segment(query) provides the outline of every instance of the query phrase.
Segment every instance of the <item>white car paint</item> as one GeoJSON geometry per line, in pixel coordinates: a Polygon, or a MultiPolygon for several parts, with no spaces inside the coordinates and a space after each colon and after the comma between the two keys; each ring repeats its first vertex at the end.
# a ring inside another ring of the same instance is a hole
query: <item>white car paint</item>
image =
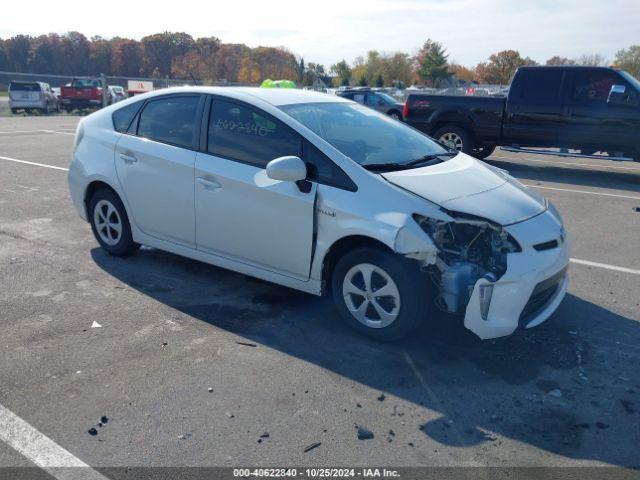
{"type": "MultiPolygon", "coordinates": [[[[380,174],[368,171],[279,108],[283,105],[323,102],[350,102],[335,96],[290,89],[190,87],[155,91],[120,102],[85,117],[78,126],[75,149],[68,176],[72,200],[81,218],[88,219],[85,195],[92,181],[107,183],[123,200],[136,242],[318,295],[325,292],[326,276],[323,268],[327,254],[340,240],[357,236],[377,240],[398,254],[420,261],[425,267],[437,263],[438,246],[414,219],[414,214],[443,222],[455,222],[450,210],[478,215],[499,223],[520,243],[523,251],[507,254],[507,272],[497,281],[477,280],[464,313],[464,325],[483,339],[511,334],[518,327],[519,317],[536,284],[566,269],[569,259],[569,249],[558,213],[509,176],[461,153],[449,161],[427,167],[380,174]],[[310,192],[303,194],[293,182],[272,180],[264,169],[198,151],[185,149],[115,132],[112,121],[112,112],[133,102],[179,92],[214,95],[243,101],[275,117],[303,136],[342,169],[358,187],[356,193],[314,182],[310,192]],[[493,282],[494,289],[487,320],[481,318],[478,297],[480,285],[493,282]],[[539,253],[532,245],[559,238],[559,247],[539,253]]],[[[566,291],[566,275],[551,301],[526,324],[527,328],[541,323],[557,308],[566,291]]]]}

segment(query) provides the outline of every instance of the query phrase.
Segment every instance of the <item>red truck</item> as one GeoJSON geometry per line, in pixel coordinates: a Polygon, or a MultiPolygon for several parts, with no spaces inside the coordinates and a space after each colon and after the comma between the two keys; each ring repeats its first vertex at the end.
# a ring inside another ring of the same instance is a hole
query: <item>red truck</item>
{"type": "MultiPolygon", "coordinates": [[[[102,83],[100,79],[94,79],[78,78],[71,81],[70,85],[61,87],[60,100],[60,107],[70,113],[74,110],[80,110],[96,108],[101,108],[103,103],[102,94],[102,83]]],[[[109,104],[109,98],[106,103],[109,104]]]]}

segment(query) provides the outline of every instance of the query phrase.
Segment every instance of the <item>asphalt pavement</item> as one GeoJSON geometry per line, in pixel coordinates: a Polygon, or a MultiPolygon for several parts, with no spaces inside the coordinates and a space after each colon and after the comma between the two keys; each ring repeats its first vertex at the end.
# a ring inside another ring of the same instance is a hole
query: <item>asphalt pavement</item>
{"type": "Polygon", "coordinates": [[[497,151],[489,160],[548,197],[562,213],[573,246],[569,293],[558,311],[543,325],[499,340],[481,341],[462,327],[458,318],[439,315],[408,340],[387,344],[364,339],[343,326],[331,302],[147,247],[128,259],[112,258],[99,249],[88,225],[78,217],[71,203],[66,178],[78,116],[0,118],[0,455],[0,467],[31,467],[43,478],[51,478],[36,467],[41,459],[27,450],[19,428],[7,433],[7,423],[16,417],[60,449],[48,444],[54,456],[63,452],[97,470],[105,467],[250,466],[426,466],[469,467],[640,466],[640,163],[535,156],[497,151]],[[373,439],[358,440],[358,426],[372,431],[373,439]]]}

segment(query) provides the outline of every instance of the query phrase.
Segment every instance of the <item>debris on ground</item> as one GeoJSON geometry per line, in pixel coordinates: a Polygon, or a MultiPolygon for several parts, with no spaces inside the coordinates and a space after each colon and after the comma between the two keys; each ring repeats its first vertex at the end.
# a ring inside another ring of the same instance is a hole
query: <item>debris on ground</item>
{"type": "Polygon", "coordinates": [[[320,446],[321,444],[321,442],[317,442],[313,443],[304,448],[304,453],[306,453],[320,446]]]}
{"type": "Polygon", "coordinates": [[[179,439],[183,440],[188,438],[192,436],[192,434],[187,432],[187,433],[182,434],[178,436],[178,440],[179,439]]]}
{"type": "Polygon", "coordinates": [[[270,434],[268,432],[264,432],[264,433],[260,435],[260,438],[269,438],[270,434]]]}
{"type": "Polygon", "coordinates": [[[230,417],[230,419],[235,417],[234,414],[233,414],[230,412],[225,412],[225,414],[229,419],[230,417]]]}
{"type": "Polygon", "coordinates": [[[102,325],[95,321],[94,320],[91,326],[91,328],[101,328],[102,326],[102,325]]]}
{"type": "Polygon", "coordinates": [[[548,394],[548,395],[553,397],[560,398],[562,397],[562,392],[558,389],[553,389],[546,393],[548,394]]]}
{"type": "Polygon", "coordinates": [[[97,424],[98,427],[102,427],[107,424],[109,420],[107,416],[106,415],[102,415],[104,416],[101,416],[97,424]]]}
{"type": "Polygon", "coordinates": [[[98,432],[94,427],[91,427],[88,431],[89,435],[94,436],[95,436],[99,433],[98,432]]]}
{"type": "Polygon", "coordinates": [[[370,430],[366,428],[361,426],[357,426],[357,438],[360,440],[374,439],[374,433],[370,430]]]}
{"type": "Polygon", "coordinates": [[[248,342],[244,342],[236,341],[237,344],[250,347],[257,347],[257,345],[253,343],[248,342]]]}
{"type": "Polygon", "coordinates": [[[209,387],[208,390],[209,393],[212,393],[213,392],[213,388],[211,387],[209,387]]]}
{"type": "Polygon", "coordinates": [[[377,397],[377,400],[381,402],[385,400],[386,396],[383,394],[381,394],[381,395],[377,397]]]}

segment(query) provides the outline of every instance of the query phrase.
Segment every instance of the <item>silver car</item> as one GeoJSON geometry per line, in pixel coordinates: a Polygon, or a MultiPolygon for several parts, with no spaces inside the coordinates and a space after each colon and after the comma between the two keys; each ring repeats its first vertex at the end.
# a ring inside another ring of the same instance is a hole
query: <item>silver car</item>
{"type": "Polygon", "coordinates": [[[23,110],[30,114],[34,110],[49,114],[54,111],[59,111],[59,104],[56,96],[48,83],[32,81],[12,81],[9,86],[9,106],[13,114],[18,113],[18,111],[23,110]]]}
{"type": "Polygon", "coordinates": [[[111,255],[128,256],[143,244],[317,295],[331,293],[342,318],[355,329],[380,340],[391,340],[407,335],[432,314],[429,304],[462,317],[465,326],[481,338],[494,338],[539,325],[555,311],[566,293],[569,246],[560,215],[551,204],[505,173],[458,151],[449,150],[418,131],[383,114],[337,96],[291,89],[193,87],[160,90],[117,103],[84,118],[79,124],[68,175],[71,197],[80,216],[89,222],[99,245],[111,255]]]}

